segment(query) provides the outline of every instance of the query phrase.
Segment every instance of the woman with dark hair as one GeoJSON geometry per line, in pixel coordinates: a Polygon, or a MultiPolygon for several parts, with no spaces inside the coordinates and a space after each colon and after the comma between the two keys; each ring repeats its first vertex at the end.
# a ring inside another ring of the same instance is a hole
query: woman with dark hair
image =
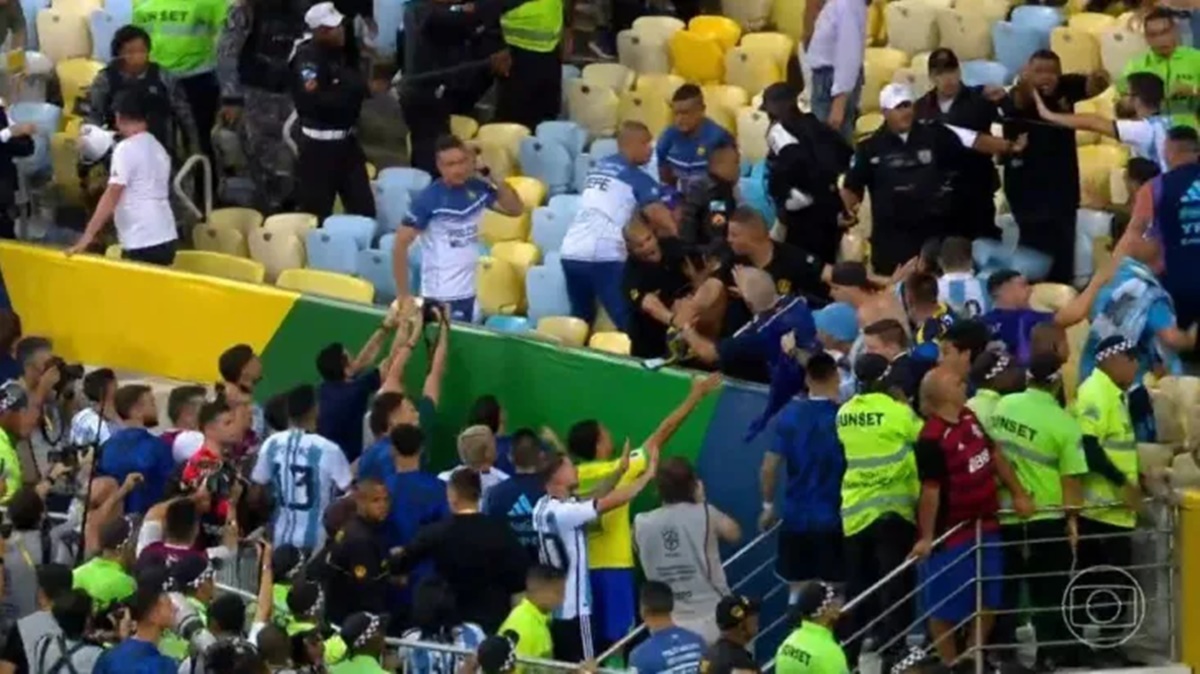
{"type": "Polygon", "coordinates": [[[719,556],[718,542],[735,544],[741,539],[741,529],[734,520],[707,502],[703,485],[688,461],[678,456],[663,460],[655,477],[663,505],[652,511],[635,515],[634,534],[640,562],[648,580],[661,581],[670,586],[676,598],[672,618],[677,625],[700,634],[711,644],[719,635],[715,621],[716,605],[730,591],[719,556]]]}
{"type": "MultiPolygon", "coordinates": [[[[404,640],[430,642],[454,646],[475,651],[487,636],[477,624],[460,622],[456,599],[450,586],[441,578],[435,576],[424,579],[417,587],[414,594],[412,621],[414,626],[402,634],[404,640]]],[[[404,648],[401,652],[408,674],[455,674],[462,663],[462,656],[419,648],[404,648]]]]}

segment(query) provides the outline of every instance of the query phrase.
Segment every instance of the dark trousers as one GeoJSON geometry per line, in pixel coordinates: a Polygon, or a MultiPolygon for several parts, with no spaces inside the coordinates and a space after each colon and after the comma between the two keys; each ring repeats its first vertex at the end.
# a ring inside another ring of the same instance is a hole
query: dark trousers
{"type": "Polygon", "coordinates": [[[1050,256],[1052,263],[1048,277],[1045,281],[1069,284],[1074,281],[1074,255],[1076,224],[1076,212],[1073,210],[1068,213],[1053,215],[1040,214],[1032,216],[1013,212],[1020,231],[1020,245],[1032,248],[1050,256]]]}
{"type": "Polygon", "coordinates": [[[921,223],[880,221],[877,217],[874,221],[870,240],[871,248],[871,262],[875,273],[886,276],[891,274],[899,267],[918,255],[925,240],[934,232],[938,231],[938,225],[931,226],[929,222],[921,223]]]}
{"type": "MultiPolygon", "coordinates": [[[[857,597],[903,563],[913,548],[916,530],[913,524],[896,515],[887,515],[878,519],[865,529],[845,538],[846,597],[857,597]]],[[[860,604],[843,616],[837,630],[850,663],[855,663],[862,647],[864,635],[848,643],[844,641],[878,618],[867,634],[875,634],[875,645],[889,653],[902,652],[905,647],[904,635],[913,622],[913,608],[911,598],[905,599],[912,589],[912,574],[906,571],[869,596],[860,604]]]]}
{"type": "MultiPolygon", "coordinates": [[[[211,133],[215,124],[220,98],[220,87],[215,74],[208,72],[177,80],[179,85],[183,88],[199,134],[197,141],[200,151],[211,159],[213,156],[211,138],[211,133]]],[[[187,157],[180,157],[184,161],[187,157]]]]}
{"type": "Polygon", "coordinates": [[[592,262],[573,260],[562,260],[567,292],[571,307],[572,315],[585,321],[590,325],[594,322],[596,315],[596,305],[597,299],[620,331],[628,330],[628,317],[630,306],[622,285],[625,262],[592,262]]]}
{"type": "Polygon", "coordinates": [[[319,140],[302,137],[299,147],[299,156],[296,169],[298,184],[298,206],[301,211],[316,215],[322,222],[331,214],[336,197],[340,195],[345,213],[372,217],[376,215],[375,203],[366,168],[366,158],[358,139],[352,136],[341,140],[319,140]]]}
{"type": "Polygon", "coordinates": [[[786,242],[814,255],[827,265],[836,264],[842,233],[837,221],[838,209],[821,208],[816,203],[809,207],[798,211],[788,211],[782,208],[779,212],[779,218],[787,228],[786,242]]]}
{"type": "MultiPolygon", "coordinates": [[[[1086,572],[1086,583],[1081,580],[1078,584],[1106,588],[1104,593],[1077,587],[1067,599],[1072,605],[1085,610],[1074,610],[1072,617],[1074,625],[1083,626],[1098,621],[1102,637],[1096,641],[1099,646],[1116,644],[1131,632],[1130,621],[1136,619],[1135,610],[1143,610],[1130,605],[1135,599],[1136,590],[1129,577],[1117,571],[1086,572]]],[[[1131,529],[1080,517],[1079,524],[1081,538],[1080,542],[1078,570],[1082,571],[1094,567],[1114,567],[1127,570],[1133,563],[1131,529]]]]}
{"type": "MultiPolygon", "coordinates": [[[[1015,659],[1016,629],[1019,624],[1019,613],[1022,585],[1027,587],[1032,619],[1038,643],[1065,642],[1073,640],[1065,624],[1062,607],[1073,555],[1066,538],[1066,523],[1063,518],[1004,525],[1000,528],[1004,554],[1004,572],[1008,578],[1003,584],[1003,613],[998,614],[990,640],[1001,659],[1015,659]]],[[[1070,661],[1078,651],[1074,646],[1044,646],[1038,645],[1038,662],[1054,661],[1060,663],[1070,661]]]]}
{"type": "Polygon", "coordinates": [[[410,164],[437,177],[435,157],[435,148],[438,137],[451,133],[450,115],[470,115],[475,105],[490,85],[490,80],[481,81],[482,87],[444,88],[439,98],[432,87],[417,86],[406,88],[401,92],[400,101],[410,134],[410,164]]]}
{"type": "Polygon", "coordinates": [[[560,55],[557,49],[550,52],[534,52],[510,46],[512,65],[510,76],[499,80],[495,121],[521,124],[533,131],[539,123],[557,119],[561,108],[562,92],[562,72],[560,55]]]}
{"type": "Polygon", "coordinates": [[[167,242],[149,247],[122,251],[122,258],[132,261],[163,266],[172,266],[176,255],[177,241],[172,240],[167,242]]]}
{"type": "Polygon", "coordinates": [[[6,206],[0,206],[0,239],[4,239],[11,240],[16,239],[16,224],[10,212],[10,208],[6,206]]]}
{"type": "Polygon", "coordinates": [[[589,617],[579,617],[569,620],[555,619],[551,621],[550,630],[553,646],[554,660],[576,663],[591,660],[595,655],[595,651],[592,636],[591,621],[589,617]]]}
{"type": "Polygon", "coordinates": [[[614,36],[621,31],[626,30],[631,28],[635,20],[646,13],[646,5],[645,0],[612,0],[612,32],[614,36]]]}

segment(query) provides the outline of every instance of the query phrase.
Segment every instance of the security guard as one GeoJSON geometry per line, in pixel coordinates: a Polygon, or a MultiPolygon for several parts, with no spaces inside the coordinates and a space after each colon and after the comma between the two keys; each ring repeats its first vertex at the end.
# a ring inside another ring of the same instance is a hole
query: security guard
{"type": "Polygon", "coordinates": [[[573,12],[565,11],[563,0],[505,0],[505,7],[512,7],[501,16],[500,24],[506,48],[495,61],[494,68],[499,80],[495,121],[520,123],[533,131],[540,122],[557,119],[560,111],[562,94],[562,54],[570,54],[573,44],[570,25],[563,22],[573,20],[573,12]]]}
{"type": "MultiPolygon", "coordinates": [[[[346,658],[347,645],[340,635],[330,630],[321,618],[325,605],[325,593],[317,583],[310,581],[302,581],[293,585],[287,599],[288,609],[291,613],[293,620],[284,628],[289,637],[313,638],[323,640],[325,664],[330,665],[340,662],[346,658]]],[[[298,666],[317,663],[304,663],[296,662],[298,666]]]]}
{"type": "Polygon", "coordinates": [[[306,12],[305,21],[311,32],[296,44],[291,59],[293,78],[293,100],[298,116],[300,146],[297,170],[298,190],[297,200],[300,210],[316,215],[322,221],[331,213],[336,195],[341,196],[346,213],[375,217],[375,204],[366,169],[366,159],[355,132],[363,103],[369,93],[365,75],[345,62],[343,16],[330,2],[320,2],[306,12]]]}
{"type": "MultiPolygon", "coordinates": [[[[841,513],[845,541],[847,594],[856,597],[904,562],[916,537],[915,512],[919,487],[913,446],[923,425],[911,408],[891,394],[895,384],[890,364],[885,356],[865,353],[855,361],[855,375],[859,382],[859,392],[839,408],[837,418],[837,435],[845,450],[846,468],[841,485],[841,513]]],[[[898,578],[870,597],[867,605],[851,614],[852,633],[867,625],[871,618],[889,611],[880,621],[876,643],[889,645],[888,656],[896,656],[895,649],[903,647],[901,636],[911,622],[911,607],[906,600],[907,579],[898,578]]],[[[856,660],[862,642],[861,638],[850,645],[849,660],[856,660]]]]}
{"type": "Polygon", "coordinates": [[[841,194],[846,210],[852,214],[856,212],[866,190],[870,189],[874,219],[871,238],[872,262],[876,273],[890,275],[895,268],[916,256],[927,239],[943,237],[956,217],[952,177],[967,155],[966,149],[997,155],[1021,152],[1025,146],[1025,140],[1009,141],[958,127],[937,123],[914,125],[913,93],[906,84],[889,84],[880,92],[880,104],[885,120],[885,125],[858,146],[841,194]]]}
{"type": "Polygon", "coordinates": [[[178,660],[186,658],[189,652],[202,653],[217,640],[207,629],[208,619],[208,607],[215,595],[215,570],[206,556],[193,555],[182,558],[168,569],[171,587],[171,598],[176,607],[176,623],[169,636],[165,634],[159,649],[166,655],[178,660]]]}
{"type": "MultiPolygon", "coordinates": [[[[1061,608],[1078,532],[1077,510],[1082,502],[1080,480],[1089,470],[1081,449],[1082,435],[1079,423],[1059,405],[1056,395],[1061,384],[1062,358],[1052,353],[1035,353],[1027,370],[1029,386],[1025,391],[1004,396],[996,405],[986,429],[991,437],[1004,451],[1023,488],[1038,509],[1027,521],[1012,514],[1012,494],[1001,488],[1001,536],[1005,545],[1004,573],[1027,578],[1033,621],[1040,641],[1051,645],[1070,642],[1061,608]]],[[[1008,613],[999,614],[993,633],[993,644],[1016,644],[1016,615],[1021,586],[1018,581],[1003,584],[1003,604],[1008,613]]],[[[1072,661],[1075,648],[1047,645],[1038,649],[1039,668],[1054,669],[1072,661]]],[[[1003,648],[999,651],[1015,656],[1015,651],[1003,648]]]]}
{"type": "Polygon", "coordinates": [[[283,126],[292,112],[290,57],[297,40],[301,39],[305,30],[304,15],[312,0],[238,0],[229,7],[227,22],[218,44],[217,69],[221,90],[221,120],[230,126],[241,120],[237,127],[249,174],[255,188],[255,206],[265,213],[278,212],[293,192],[292,178],[294,158],[282,135],[283,126]]]}
{"type": "Polygon", "coordinates": [[[363,612],[358,612],[348,617],[341,629],[341,637],[348,648],[346,660],[332,667],[331,674],[388,674],[389,670],[384,669],[381,664],[385,642],[385,623],[379,615],[363,612]]]}
{"type": "Polygon", "coordinates": [[[73,570],[74,587],[85,591],[92,600],[97,614],[104,614],[112,603],[125,601],[136,591],[136,581],[126,570],[131,566],[133,547],[133,528],[128,519],[116,518],[104,524],[100,531],[100,554],[73,570]]]}
{"type": "Polygon", "coordinates": [[[340,624],[352,613],[363,611],[381,613],[386,609],[385,599],[389,574],[388,554],[381,528],[388,515],[390,505],[387,487],[378,479],[365,479],[356,484],[354,494],[356,512],[334,537],[328,560],[328,586],[331,596],[328,614],[333,623],[340,624]]]}
{"type": "Polygon", "coordinates": [[[272,599],[273,603],[272,618],[277,625],[285,628],[293,619],[287,607],[287,597],[297,576],[304,568],[302,552],[295,546],[288,543],[273,550],[270,561],[273,576],[272,599]]]}
{"type": "Polygon", "coordinates": [[[846,656],[833,631],[834,626],[841,614],[842,601],[833,586],[824,582],[815,582],[807,585],[801,593],[795,609],[802,622],[785,640],[778,649],[775,657],[776,671],[780,674],[848,674],[850,670],[846,656]]]}

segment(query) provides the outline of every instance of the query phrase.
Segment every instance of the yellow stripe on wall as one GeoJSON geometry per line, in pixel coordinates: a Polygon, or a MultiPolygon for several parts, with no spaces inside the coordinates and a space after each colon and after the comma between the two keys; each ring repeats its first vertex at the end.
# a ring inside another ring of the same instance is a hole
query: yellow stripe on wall
{"type": "Polygon", "coordinates": [[[57,352],[69,360],[208,384],[217,381],[217,360],[221,352],[233,344],[246,343],[261,353],[298,298],[298,294],[266,286],[257,286],[90,255],[67,258],[61,250],[0,241],[0,268],[13,305],[21,318],[24,334],[53,338],[57,352]]]}

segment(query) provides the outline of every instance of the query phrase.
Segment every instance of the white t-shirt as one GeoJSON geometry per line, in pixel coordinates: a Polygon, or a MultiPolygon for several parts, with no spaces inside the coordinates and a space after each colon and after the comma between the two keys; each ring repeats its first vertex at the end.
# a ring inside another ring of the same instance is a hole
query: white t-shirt
{"type": "MultiPolygon", "coordinates": [[[[480,477],[482,492],[482,498],[486,498],[487,493],[491,488],[511,477],[505,472],[494,467],[485,472],[481,472],[480,477]]],[[[438,478],[444,482],[448,482],[451,476],[455,471],[465,469],[470,469],[461,465],[456,467],[442,472],[438,474],[438,478]]]]}
{"type": "Polygon", "coordinates": [[[1169,170],[1165,160],[1164,148],[1168,131],[1171,125],[1171,120],[1169,116],[1156,115],[1142,120],[1119,120],[1115,122],[1118,139],[1124,144],[1130,147],[1134,156],[1151,160],[1157,164],[1164,173],[1169,170]]]}
{"type": "Polygon", "coordinates": [[[108,440],[112,430],[107,420],[102,420],[96,410],[91,408],[80,409],[72,418],[68,442],[71,445],[79,447],[90,445],[94,443],[102,444],[108,440]]]}
{"type": "Polygon", "coordinates": [[[565,260],[596,262],[623,262],[626,258],[626,249],[623,232],[636,211],[661,199],[660,187],[656,181],[618,154],[601,159],[587,176],[578,211],[565,236],[560,248],[561,257],[565,260]]]}
{"type": "Polygon", "coordinates": [[[139,250],[178,239],[176,224],[169,202],[171,170],[170,157],[158,140],[149,132],[143,132],[117,142],[112,156],[109,184],[122,185],[124,190],[117,204],[114,219],[120,245],[124,250],[139,250]]]}
{"type": "Polygon", "coordinates": [[[251,475],[252,482],[262,485],[271,485],[275,505],[273,542],[276,546],[290,543],[303,550],[316,550],[325,542],[325,533],[322,521],[323,514],[335,496],[335,490],[344,491],[348,489],[352,480],[349,464],[342,450],[333,442],[321,436],[296,429],[291,429],[271,435],[263,444],[251,475]]]}
{"type": "Polygon", "coordinates": [[[595,500],[579,501],[573,497],[567,500],[561,500],[545,494],[538,501],[533,509],[532,521],[538,540],[540,562],[566,571],[566,590],[563,603],[554,616],[566,620],[591,616],[588,568],[587,525],[599,518],[595,500]]]}

